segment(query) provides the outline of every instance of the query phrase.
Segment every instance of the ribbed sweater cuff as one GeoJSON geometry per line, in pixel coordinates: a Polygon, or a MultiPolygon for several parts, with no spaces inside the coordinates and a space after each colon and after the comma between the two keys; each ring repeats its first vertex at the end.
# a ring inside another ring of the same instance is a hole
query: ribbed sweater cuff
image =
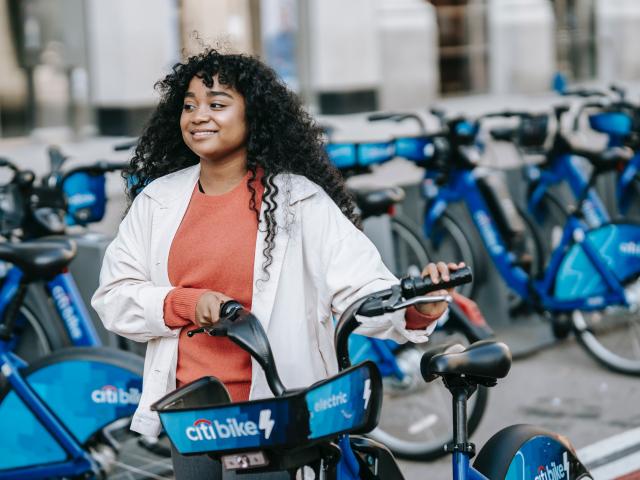
{"type": "Polygon", "coordinates": [[[429,315],[420,313],[416,308],[412,306],[406,309],[405,314],[406,328],[412,330],[423,330],[429,325],[440,317],[440,315],[429,315]]]}
{"type": "Polygon", "coordinates": [[[201,295],[208,291],[207,289],[198,289],[194,288],[176,287],[165,297],[164,310],[164,320],[166,325],[172,328],[183,327],[191,324],[195,324],[196,305],[201,295]]]}

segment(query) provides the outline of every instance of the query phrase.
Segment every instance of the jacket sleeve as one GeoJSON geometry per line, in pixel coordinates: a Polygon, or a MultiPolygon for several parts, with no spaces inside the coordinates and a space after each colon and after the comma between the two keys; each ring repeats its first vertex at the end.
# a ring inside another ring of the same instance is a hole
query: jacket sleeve
{"type": "Polygon", "coordinates": [[[121,223],[116,237],[108,247],[104,257],[98,287],[92,298],[91,304],[98,314],[106,329],[135,341],[144,342],[159,337],[175,337],[179,335],[179,329],[172,329],[165,325],[163,311],[165,298],[173,286],[157,286],[151,281],[149,252],[152,217],[152,200],[142,192],[134,201],[129,211],[121,223]]]}
{"type": "MultiPolygon", "coordinates": [[[[388,288],[398,281],[384,264],[377,249],[370,240],[347,219],[333,202],[327,198],[330,205],[324,208],[324,213],[316,212],[314,224],[324,231],[315,237],[324,239],[316,245],[320,252],[324,269],[324,283],[331,301],[332,314],[338,319],[350,304],[368,294],[388,288]]],[[[435,328],[438,321],[434,321],[422,329],[412,329],[407,327],[404,309],[391,314],[387,314],[377,317],[359,317],[362,324],[356,332],[364,335],[391,339],[401,343],[408,341],[419,343],[427,341],[429,335],[435,328]]]]}

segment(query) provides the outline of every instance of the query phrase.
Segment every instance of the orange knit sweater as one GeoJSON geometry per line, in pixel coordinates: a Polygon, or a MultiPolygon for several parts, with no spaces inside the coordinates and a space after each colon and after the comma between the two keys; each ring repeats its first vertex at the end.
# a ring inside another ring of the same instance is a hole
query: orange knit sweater
{"type": "MultiPolygon", "coordinates": [[[[172,242],[168,263],[169,280],[175,287],[166,297],[164,305],[164,322],[171,327],[184,327],[180,334],[178,349],[177,380],[179,386],[207,375],[218,377],[227,387],[234,402],[248,400],[251,378],[251,364],[250,355],[226,338],[197,335],[191,338],[187,337],[187,331],[195,327],[195,307],[201,295],[208,290],[218,291],[238,301],[247,309],[251,309],[254,259],[258,223],[255,212],[249,208],[251,194],[247,186],[248,175],[231,191],[221,195],[205,195],[195,186],[189,206],[172,242]]],[[[260,209],[263,188],[258,180],[256,186],[256,209],[260,209]]]]}

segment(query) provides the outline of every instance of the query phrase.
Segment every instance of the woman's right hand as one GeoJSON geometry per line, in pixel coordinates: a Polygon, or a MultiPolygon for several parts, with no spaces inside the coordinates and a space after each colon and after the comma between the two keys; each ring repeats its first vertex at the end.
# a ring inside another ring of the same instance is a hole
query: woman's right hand
{"type": "Polygon", "coordinates": [[[231,298],[219,292],[209,291],[201,295],[196,305],[196,313],[195,318],[196,324],[200,327],[208,327],[219,321],[220,315],[220,306],[227,301],[232,300],[231,298]]]}

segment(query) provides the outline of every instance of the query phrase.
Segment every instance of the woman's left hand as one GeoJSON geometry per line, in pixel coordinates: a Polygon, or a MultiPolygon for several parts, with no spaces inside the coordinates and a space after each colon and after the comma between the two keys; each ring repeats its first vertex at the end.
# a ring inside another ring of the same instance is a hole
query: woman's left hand
{"type": "MultiPolygon", "coordinates": [[[[464,261],[457,264],[451,263],[437,262],[439,263],[430,263],[423,269],[422,274],[423,277],[430,276],[433,283],[438,284],[441,280],[445,282],[449,281],[449,272],[454,271],[465,266],[464,261]]],[[[435,303],[421,304],[416,305],[416,309],[421,313],[425,315],[438,316],[442,315],[448,307],[447,302],[439,302],[435,303]]],[[[438,290],[430,293],[426,296],[437,295],[451,295],[454,288],[438,290]]]]}

